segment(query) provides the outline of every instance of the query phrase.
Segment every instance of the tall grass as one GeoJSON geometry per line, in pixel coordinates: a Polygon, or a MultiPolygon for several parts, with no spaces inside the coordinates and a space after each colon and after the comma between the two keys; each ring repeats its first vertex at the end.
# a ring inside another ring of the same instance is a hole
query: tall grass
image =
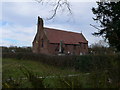
{"type": "MultiPolygon", "coordinates": [[[[51,65],[58,67],[65,67],[69,68],[69,67],[81,72],[86,73],[91,73],[88,76],[88,86],[93,87],[94,87],[101,88],[99,87],[107,88],[111,88],[120,87],[120,75],[119,71],[120,61],[120,54],[115,54],[107,55],[109,54],[99,55],[91,55],[75,56],[55,56],[39,54],[29,53],[3,53],[3,58],[15,58],[21,60],[21,59],[26,60],[35,60],[46,64],[51,65]]],[[[72,89],[73,82],[71,82],[67,79],[65,77],[65,81],[63,78],[62,81],[63,83],[69,86],[66,87],[71,87],[72,89]],[[67,84],[66,80],[68,80],[69,83],[67,84]]],[[[81,84],[77,86],[83,87],[81,86],[81,84]]],[[[76,80],[75,78],[74,80],[76,80]]],[[[83,84],[83,81],[82,82],[83,84]]]]}
{"type": "MultiPolygon", "coordinates": [[[[35,73],[29,70],[25,67],[21,67],[20,69],[22,72],[27,78],[25,78],[29,81],[27,82],[26,83],[30,82],[28,83],[30,83],[30,85],[26,87],[28,88],[32,87],[33,88],[118,88],[120,87],[119,85],[119,78],[116,79],[118,80],[116,83],[114,79],[114,78],[111,77],[109,73],[110,72],[104,71],[94,71],[89,74],[82,74],[78,76],[68,77],[60,77],[62,76],[47,78],[48,77],[38,78],[38,77],[35,73]],[[111,81],[108,80],[110,79],[111,81]]],[[[7,79],[2,85],[3,85],[3,88],[20,88],[24,87],[21,85],[25,84],[24,81],[25,80],[21,78],[16,80],[13,78],[9,78],[9,82],[7,79]]]]}
{"type": "Polygon", "coordinates": [[[16,80],[16,79],[11,77],[6,80],[2,83],[4,89],[5,88],[25,88],[23,87],[30,88],[28,87],[37,88],[81,88],[82,85],[81,85],[79,76],[71,77],[63,77],[59,76],[55,77],[38,77],[38,75],[37,75],[33,72],[29,70],[29,69],[24,66],[20,66],[20,69],[22,73],[27,77],[25,78],[20,78],[16,80]],[[27,83],[29,82],[30,83],[29,86],[25,87],[27,86],[23,86],[25,80],[27,80],[26,84],[27,83]]]}

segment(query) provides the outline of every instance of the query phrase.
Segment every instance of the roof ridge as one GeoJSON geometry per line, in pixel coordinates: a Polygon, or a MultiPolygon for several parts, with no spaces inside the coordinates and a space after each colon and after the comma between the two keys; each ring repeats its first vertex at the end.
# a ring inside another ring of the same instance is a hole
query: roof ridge
{"type": "Polygon", "coordinates": [[[83,34],[82,33],[70,31],[63,30],[52,28],[44,27],[45,29],[49,29],[61,31],[66,32],[79,34],[83,34]]]}

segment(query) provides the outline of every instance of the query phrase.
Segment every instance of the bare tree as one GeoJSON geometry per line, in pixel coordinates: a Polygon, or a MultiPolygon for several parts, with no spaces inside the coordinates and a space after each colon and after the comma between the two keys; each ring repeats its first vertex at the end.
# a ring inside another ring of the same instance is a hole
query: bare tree
{"type": "Polygon", "coordinates": [[[53,6],[53,10],[50,11],[53,11],[52,17],[51,15],[49,19],[48,17],[48,20],[52,19],[56,16],[57,12],[61,9],[63,13],[65,10],[66,9],[70,15],[71,13],[72,15],[72,12],[69,1],[67,0],[34,0],[37,1],[39,3],[44,4],[42,3],[47,3],[48,5],[48,3],[53,6]]]}

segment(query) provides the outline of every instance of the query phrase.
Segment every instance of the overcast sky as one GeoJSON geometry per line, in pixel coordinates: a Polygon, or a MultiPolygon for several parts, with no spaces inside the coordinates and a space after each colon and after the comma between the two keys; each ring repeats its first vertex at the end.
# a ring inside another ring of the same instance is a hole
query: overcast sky
{"type": "Polygon", "coordinates": [[[91,10],[93,6],[94,7],[97,7],[96,3],[92,1],[93,2],[70,2],[72,13],[72,15],[68,14],[68,12],[64,11],[65,12],[58,11],[58,12],[54,19],[50,20],[46,20],[52,15],[53,12],[52,11],[53,7],[48,4],[44,3],[43,5],[39,3],[35,2],[17,2],[13,1],[15,2],[1,2],[0,4],[0,8],[2,8],[0,12],[2,12],[1,16],[0,17],[0,31],[2,31],[2,36],[0,39],[1,39],[0,46],[32,46],[32,42],[35,36],[37,29],[36,27],[37,23],[37,17],[39,16],[43,18],[44,20],[44,25],[45,27],[49,27],[59,29],[70,31],[77,32],[81,33],[82,32],[85,37],[88,41],[89,45],[90,45],[97,42],[103,38],[93,36],[92,33],[93,33],[98,30],[89,25],[91,24],[95,25],[96,24],[94,20],[93,22],[92,16],[93,18],[94,16],[91,10]]]}

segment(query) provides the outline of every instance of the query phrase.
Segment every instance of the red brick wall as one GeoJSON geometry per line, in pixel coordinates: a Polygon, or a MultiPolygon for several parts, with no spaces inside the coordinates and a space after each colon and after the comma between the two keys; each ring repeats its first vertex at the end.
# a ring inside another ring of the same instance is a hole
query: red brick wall
{"type": "MultiPolygon", "coordinates": [[[[59,44],[53,44],[49,43],[49,42],[45,36],[44,36],[40,39],[39,44],[39,50],[38,47],[38,43],[34,43],[32,44],[36,44],[32,46],[36,49],[32,50],[37,52],[38,51],[40,53],[46,54],[50,54],[54,55],[59,53],[59,44]],[[41,44],[42,40],[41,42],[42,38],[44,41],[44,47],[42,47],[42,42],[41,44]]],[[[64,51],[64,53],[66,53],[70,52],[72,54],[80,55],[80,53],[83,54],[87,54],[88,52],[88,44],[82,44],[80,45],[63,45],[64,51]]]]}
{"type": "Polygon", "coordinates": [[[34,53],[38,53],[49,54],[48,49],[48,40],[45,34],[45,33],[42,28],[39,28],[39,29],[36,35],[36,38],[33,43],[33,51],[34,53]],[[42,39],[43,41],[43,48],[42,45],[42,39]]]}
{"type": "Polygon", "coordinates": [[[49,53],[52,54],[57,54],[59,49],[59,45],[57,44],[50,44],[49,42],[48,49],[49,53]]]}
{"type": "MultiPolygon", "coordinates": [[[[63,45],[64,51],[64,53],[68,53],[68,51],[72,54],[80,55],[80,51],[82,54],[86,54],[88,51],[88,45],[87,44],[83,44],[81,45],[75,45],[77,46],[71,45],[63,45]],[[84,45],[85,45],[85,46],[84,47],[84,45]]],[[[58,54],[59,50],[59,44],[49,44],[48,46],[48,50],[49,54],[58,54]]]]}
{"type": "MultiPolygon", "coordinates": [[[[42,42],[40,38],[39,44],[34,42],[33,44],[34,50],[32,51],[38,53],[49,54],[54,55],[59,53],[59,44],[50,44],[47,39],[46,37],[41,38],[44,40],[44,47],[42,47],[42,43],[40,42],[42,42]]],[[[64,53],[66,53],[70,52],[72,54],[80,55],[80,53],[83,54],[87,54],[88,52],[88,44],[83,44],[79,45],[74,45],[76,46],[72,45],[63,45],[64,51],[64,53]]]]}

